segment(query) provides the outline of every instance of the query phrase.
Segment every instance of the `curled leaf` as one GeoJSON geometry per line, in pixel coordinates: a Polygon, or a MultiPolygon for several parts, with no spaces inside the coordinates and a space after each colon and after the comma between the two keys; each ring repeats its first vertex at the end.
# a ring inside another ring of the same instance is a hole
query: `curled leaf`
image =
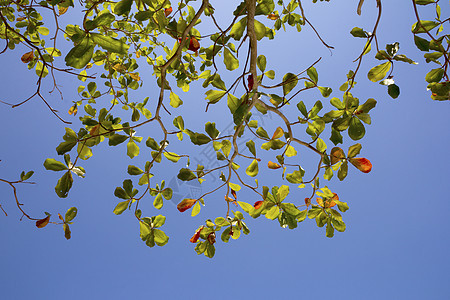
{"type": "Polygon", "coordinates": [[[200,47],[200,43],[199,42],[195,37],[191,37],[190,40],[188,50],[190,50],[194,52],[197,52],[200,47]]]}
{"type": "Polygon", "coordinates": [[[272,20],[276,20],[280,17],[276,14],[272,14],[274,13],[270,14],[266,17],[269,19],[272,20]]]}
{"type": "Polygon", "coordinates": [[[308,208],[309,206],[311,203],[311,202],[310,198],[305,198],[304,202],[305,200],[305,204],[308,208]]]}
{"type": "Polygon", "coordinates": [[[212,245],[216,242],[216,235],[214,231],[210,233],[207,238],[208,242],[212,245]]]}
{"type": "Polygon", "coordinates": [[[69,110],[68,111],[69,115],[73,115],[72,114],[75,116],[77,114],[78,110],[76,103],[75,105],[71,106],[69,110]]]}
{"type": "Polygon", "coordinates": [[[183,199],[177,206],[177,209],[181,212],[183,212],[187,210],[193,206],[196,202],[197,201],[196,199],[192,199],[186,198],[187,199],[183,199]]]}
{"type": "Polygon", "coordinates": [[[203,230],[204,226],[201,226],[195,233],[191,238],[190,241],[192,243],[196,243],[198,240],[200,236],[201,231],[203,230]]]}
{"type": "Polygon", "coordinates": [[[47,216],[46,218],[38,220],[37,222],[36,220],[36,227],[39,228],[43,228],[49,223],[50,217],[51,216],[47,216]]]}
{"type": "Polygon", "coordinates": [[[365,173],[369,173],[370,172],[372,168],[372,164],[371,163],[368,159],[364,158],[350,158],[348,159],[356,168],[365,173]]]}

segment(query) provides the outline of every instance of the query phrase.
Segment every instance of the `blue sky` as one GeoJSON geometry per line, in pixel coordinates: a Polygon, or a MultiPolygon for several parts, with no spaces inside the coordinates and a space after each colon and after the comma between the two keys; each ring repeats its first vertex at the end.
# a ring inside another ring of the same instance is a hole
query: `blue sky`
{"type": "MultiPolygon", "coordinates": [[[[178,212],[173,202],[166,202],[161,213],[168,217],[163,230],[171,237],[167,246],[149,249],[139,238],[139,225],[129,212],[117,217],[112,212],[118,201],[113,194],[114,188],[121,185],[128,165],[146,161],[140,157],[130,160],[126,155],[125,144],[114,148],[99,145],[92,158],[83,164],[87,172],[86,180],[76,179],[68,199],[59,199],[54,192],[58,174],[44,170],[42,164],[47,157],[58,158],[55,149],[64,133],[64,127],[37,98],[16,109],[0,105],[1,135],[0,178],[15,180],[22,170],[34,169],[36,185],[20,185],[19,195],[25,209],[33,215],[62,212],[75,205],[80,210],[72,227],[72,240],[65,241],[61,227],[55,226],[37,229],[32,222],[22,221],[13,201],[11,188],[0,184],[1,204],[10,215],[0,216],[2,245],[0,280],[4,299],[118,299],[143,297],[169,299],[287,298],[334,299],[446,299],[450,293],[448,248],[450,244],[449,225],[449,168],[450,127],[448,102],[431,101],[424,79],[426,72],[433,67],[424,62],[422,53],[414,48],[411,31],[414,18],[410,1],[384,1],[384,11],[378,37],[381,48],[387,43],[400,42],[400,52],[417,61],[419,65],[395,64],[395,78],[402,92],[396,101],[387,96],[386,87],[367,81],[366,73],[378,63],[370,52],[358,76],[354,94],[362,100],[372,97],[379,101],[372,113],[372,126],[367,126],[361,156],[369,158],[374,166],[372,172],[366,175],[350,167],[348,179],[341,183],[335,178],[328,184],[351,208],[343,215],[348,229],[330,239],[310,220],[303,221],[296,230],[282,229],[274,220],[245,218],[251,233],[227,244],[218,241],[214,259],[197,256],[189,239],[206,218],[224,214],[223,194],[218,194],[196,218],[178,212]]],[[[278,76],[307,68],[317,57],[324,57],[317,67],[320,83],[333,87],[333,96],[342,97],[338,89],[363,46],[363,40],[352,38],[348,32],[357,25],[370,32],[375,16],[374,0],[364,4],[362,17],[355,15],[357,1],[304,4],[307,15],[326,41],[336,48],[332,54],[320,44],[307,27],[298,35],[280,32],[279,43],[264,42],[258,50],[268,58],[268,68],[274,69],[278,76]]],[[[0,77],[2,91],[0,100],[16,103],[28,97],[35,90],[35,78],[19,60],[22,52],[0,55],[2,70],[0,77]]],[[[181,95],[184,105],[185,120],[190,126],[198,128],[207,121],[216,121],[223,128],[230,123],[231,117],[222,113],[223,106],[211,107],[209,116],[204,114],[204,91],[193,87],[190,93],[181,95]]],[[[76,119],[65,113],[77,96],[70,88],[79,84],[65,76],[60,83],[66,92],[64,102],[55,94],[46,96],[65,118],[72,118],[77,129],[76,119]]],[[[279,176],[264,170],[261,180],[280,184],[279,176]]],[[[158,174],[169,182],[178,167],[174,165],[158,174]]],[[[307,105],[321,98],[317,92],[301,96],[307,105]]],[[[187,148],[196,159],[205,159],[196,148],[187,148]]],[[[257,200],[250,193],[239,196],[251,203],[257,200]]],[[[226,16],[232,4],[215,10],[226,16]]],[[[156,95],[150,86],[139,97],[156,95]]],[[[449,15],[450,7],[442,2],[442,15],[449,15]]],[[[159,214],[148,203],[147,215],[159,214]]],[[[345,134],[344,149],[353,144],[345,134]]],[[[186,149],[173,142],[179,153],[186,149]]]]}

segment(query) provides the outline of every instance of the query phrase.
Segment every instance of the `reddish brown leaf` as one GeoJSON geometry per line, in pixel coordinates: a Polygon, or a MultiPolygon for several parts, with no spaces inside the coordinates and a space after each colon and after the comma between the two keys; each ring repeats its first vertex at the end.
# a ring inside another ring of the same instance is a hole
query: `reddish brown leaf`
{"type": "Polygon", "coordinates": [[[269,14],[267,17],[268,19],[272,20],[276,20],[280,17],[278,15],[274,14],[269,14]]]}
{"type": "Polygon", "coordinates": [[[372,168],[372,164],[371,163],[368,159],[364,158],[349,158],[350,163],[352,163],[356,168],[365,173],[369,173],[370,172],[372,168]]]}
{"type": "Polygon", "coordinates": [[[275,163],[271,161],[269,161],[268,164],[268,168],[273,169],[277,169],[282,167],[277,163],[275,163]]]}
{"type": "Polygon", "coordinates": [[[207,238],[208,242],[212,245],[216,242],[216,235],[214,231],[210,233],[207,238]]]}
{"type": "Polygon", "coordinates": [[[43,228],[49,223],[50,217],[51,216],[47,216],[46,218],[38,220],[37,222],[36,220],[36,226],[39,228],[43,228]]]}
{"type": "Polygon", "coordinates": [[[307,207],[310,207],[308,206],[312,203],[311,202],[310,198],[305,198],[305,200],[304,200],[307,207]]]}
{"type": "Polygon", "coordinates": [[[183,212],[187,210],[193,206],[197,201],[196,199],[190,199],[186,198],[188,199],[184,199],[177,205],[177,209],[181,212],[183,212]]]}
{"type": "Polygon", "coordinates": [[[345,158],[345,154],[343,150],[342,149],[338,147],[333,147],[330,153],[331,165],[333,165],[340,161],[340,160],[345,158]]]}
{"type": "Polygon", "coordinates": [[[100,125],[99,124],[95,125],[90,131],[90,135],[92,136],[95,136],[99,134],[100,129],[100,125]]]}
{"type": "Polygon", "coordinates": [[[190,50],[194,52],[197,52],[200,47],[200,43],[199,42],[195,37],[191,37],[190,40],[188,50],[190,50]]]}
{"type": "Polygon", "coordinates": [[[28,52],[22,55],[21,60],[24,63],[29,63],[32,59],[33,61],[34,56],[34,52],[33,51],[29,51],[31,52],[28,52]]]}
{"type": "Polygon", "coordinates": [[[64,219],[60,213],[58,213],[58,216],[60,220],[64,222],[64,219]]]}
{"type": "Polygon", "coordinates": [[[251,74],[247,77],[248,83],[248,88],[250,91],[253,90],[254,82],[253,75],[251,74]]]}
{"type": "Polygon", "coordinates": [[[198,240],[200,236],[201,231],[203,230],[204,226],[201,226],[195,233],[190,240],[191,243],[196,243],[198,240]]]}
{"type": "Polygon", "coordinates": [[[253,206],[254,206],[255,209],[259,209],[263,204],[263,201],[256,201],[253,206]]]}
{"type": "Polygon", "coordinates": [[[235,192],[232,188],[231,190],[231,193],[234,198],[237,199],[237,197],[236,190],[235,192]]]}
{"type": "Polygon", "coordinates": [[[170,8],[165,8],[164,11],[165,16],[168,17],[172,12],[173,11],[172,7],[168,7],[170,8]]]}

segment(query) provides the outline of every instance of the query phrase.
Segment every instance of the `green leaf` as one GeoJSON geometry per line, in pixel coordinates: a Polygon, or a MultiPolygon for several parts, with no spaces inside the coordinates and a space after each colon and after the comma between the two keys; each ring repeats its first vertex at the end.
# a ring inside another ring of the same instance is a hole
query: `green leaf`
{"type": "Polygon", "coordinates": [[[280,212],[279,207],[275,205],[276,206],[274,206],[267,212],[265,216],[269,219],[272,220],[276,219],[279,216],[280,212]]]}
{"type": "Polygon", "coordinates": [[[133,165],[129,165],[128,168],[128,174],[133,175],[139,175],[144,173],[144,171],[137,167],[133,165]]]}
{"type": "Polygon", "coordinates": [[[256,156],[256,151],[255,144],[253,140],[248,140],[250,141],[246,142],[246,145],[251,153],[255,156],[256,156]]]}
{"type": "Polygon", "coordinates": [[[417,48],[422,51],[429,51],[430,47],[430,42],[427,40],[416,35],[414,35],[414,42],[417,48]]]}
{"type": "Polygon", "coordinates": [[[352,158],[358,155],[360,152],[362,148],[361,144],[357,143],[357,144],[350,146],[348,150],[348,158],[352,158]]]}
{"type": "Polygon", "coordinates": [[[399,96],[400,92],[400,89],[396,84],[392,84],[388,86],[388,93],[391,97],[395,99],[399,96]]]}
{"type": "Polygon", "coordinates": [[[246,174],[252,177],[254,177],[258,174],[259,170],[258,165],[258,161],[255,159],[254,159],[251,164],[247,167],[246,172],[246,174]]]}
{"type": "Polygon", "coordinates": [[[200,202],[197,202],[194,206],[191,212],[191,216],[193,217],[197,215],[198,215],[199,211],[200,213],[201,207],[200,202]]]}
{"type": "Polygon", "coordinates": [[[216,139],[218,136],[220,132],[216,129],[215,124],[216,123],[214,123],[209,122],[205,124],[205,130],[211,138],[212,139],[216,139]]]}
{"type": "Polygon", "coordinates": [[[266,32],[266,28],[264,24],[255,19],[254,22],[255,33],[256,35],[257,40],[260,40],[265,36],[266,32]]]}
{"type": "Polygon", "coordinates": [[[372,82],[376,82],[382,80],[387,74],[391,67],[391,63],[392,62],[388,61],[384,63],[374,67],[368,72],[368,79],[372,81],[372,82]]]}
{"type": "Polygon", "coordinates": [[[220,99],[224,97],[227,92],[226,91],[214,90],[209,90],[205,93],[206,95],[206,99],[207,99],[209,104],[213,104],[217,103],[220,99]]]}
{"type": "Polygon", "coordinates": [[[355,37],[363,38],[367,38],[368,36],[366,32],[362,29],[357,27],[354,27],[351,31],[350,33],[355,37]]]}
{"type": "Polygon", "coordinates": [[[168,243],[169,238],[164,232],[158,229],[152,229],[152,230],[154,237],[154,242],[159,246],[163,246],[168,243]]]}
{"type": "Polygon", "coordinates": [[[420,22],[421,25],[419,25],[419,22],[416,22],[412,27],[412,31],[414,34],[421,33],[425,33],[440,25],[440,22],[422,20],[420,22]]]}
{"type": "Polygon", "coordinates": [[[73,147],[77,145],[77,142],[75,141],[66,141],[61,143],[60,143],[56,149],[57,153],[60,155],[64,154],[72,150],[73,147]]]}
{"type": "Polygon", "coordinates": [[[163,206],[163,198],[161,194],[162,193],[158,193],[153,202],[153,206],[157,209],[161,209],[163,206]]]}
{"type": "Polygon", "coordinates": [[[351,119],[350,124],[348,129],[348,133],[351,139],[356,140],[358,140],[365,136],[365,130],[364,126],[358,118],[354,117],[352,118],[351,119]]]}
{"type": "Polygon", "coordinates": [[[25,181],[31,177],[34,173],[34,171],[30,171],[26,173],[23,171],[20,176],[21,181],[25,181]]]}
{"type": "Polygon", "coordinates": [[[76,207],[72,207],[68,209],[65,215],[65,223],[70,222],[76,217],[77,213],[77,209],[76,207]]]}
{"type": "Polygon", "coordinates": [[[130,137],[123,135],[115,134],[109,137],[109,143],[108,141],[109,146],[114,146],[118,145],[122,143],[130,137]]]}
{"type": "Polygon", "coordinates": [[[181,168],[183,169],[180,169],[179,174],[178,173],[177,178],[183,181],[189,181],[194,179],[197,178],[193,172],[189,169],[185,168],[181,168]]]}
{"type": "Polygon", "coordinates": [[[318,83],[318,75],[317,71],[314,67],[310,67],[307,71],[307,74],[310,79],[316,84],[318,83]]]}
{"type": "Polygon", "coordinates": [[[125,201],[118,203],[114,210],[113,211],[114,214],[119,215],[123,213],[128,207],[129,203],[129,200],[128,200],[126,201],[125,201]]]}
{"type": "Polygon", "coordinates": [[[93,55],[95,45],[91,41],[89,37],[85,37],[82,41],[69,51],[65,58],[66,65],[79,69],[84,68],[88,64],[91,59],[93,55]]]}
{"type": "Polygon", "coordinates": [[[233,55],[229,49],[225,47],[224,50],[224,63],[227,69],[227,70],[232,71],[238,68],[239,68],[239,60],[233,55]]]}
{"type": "Polygon", "coordinates": [[[139,150],[140,152],[138,145],[133,141],[135,140],[130,140],[127,144],[127,154],[131,159],[139,155],[139,150]]]}
{"type": "Polygon", "coordinates": [[[133,4],[133,0],[121,0],[121,1],[117,3],[114,7],[113,12],[117,15],[127,15],[130,13],[132,2],[133,4]]]}
{"type": "Polygon", "coordinates": [[[178,95],[173,92],[170,92],[170,97],[169,95],[170,101],[170,103],[169,103],[172,107],[176,108],[182,105],[183,103],[183,102],[179,97],[178,95]]]}
{"type": "Polygon", "coordinates": [[[104,49],[110,52],[122,54],[126,54],[128,53],[129,45],[120,40],[115,39],[109,36],[104,35],[96,33],[91,33],[91,37],[94,43],[95,43],[104,49]]]}
{"type": "Polygon", "coordinates": [[[161,195],[165,198],[163,199],[170,200],[172,198],[173,194],[173,192],[171,188],[164,188],[166,189],[162,190],[161,195]]]}
{"type": "Polygon", "coordinates": [[[292,73],[288,73],[284,75],[283,80],[283,91],[284,95],[286,95],[297,85],[298,81],[298,79],[296,75],[292,73]]]}
{"type": "Polygon", "coordinates": [[[444,73],[444,69],[440,68],[436,69],[432,69],[426,76],[425,79],[428,83],[437,82],[438,82],[442,79],[445,72],[444,73]]]}
{"type": "Polygon", "coordinates": [[[238,41],[242,38],[245,28],[246,30],[247,22],[247,17],[244,17],[239,21],[234,24],[230,32],[230,36],[234,39],[238,41]]]}
{"type": "Polygon", "coordinates": [[[68,167],[61,162],[58,161],[54,159],[49,158],[44,161],[44,167],[48,170],[57,171],[68,170],[68,167]]]}
{"type": "Polygon", "coordinates": [[[330,238],[334,236],[334,230],[333,226],[329,223],[327,223],[326,230],[326,236],[330,238]]]}
{"type": "Polygon", "coordinates": [[[238,107],[240,106],[241,102],[238,98],[231,94],[228,94],[227,97],[227,102],[228,108],[229,108],[231,113],[234,114],[238,107]]]}
{"type": "Polygon", "coordinates": [[[68,193],[71,188],[73,183],[73,179],[70,171],[68,171],[59,179],[55,188],[55,191],[57,195],[61,198],[66,198],[68,195],[68,193]]]}
{"type": "Polygon", "coordinates": [[[162,215],[158,215],[154,217],[152,217],[152,227],[154,228],[158,228],[163,226],[165,222],[166,218],[166,217],[162,215]]]}
{"type": "Polygon", "coordinates": [[[140,235],[141,239],[145,241],[149,236],[151,231],[149,224],[148,224],[145,222],[141,221],[139,222],[140,226],[140,235]]]}
{"type": "Polygon", "coordinates": [[[344,180],[346,177],[348,173],[348,162],[346,161],[344,161],[340,167],[339,171],[338,172],[338,177],[340,181],[344,180]]]}
{"type": "Polygon", "coordinates": [[[344,212],[348,210],[349,208],[348,204],[345,202],[343,202],[336,200],[333,201],[337,204],[339,210],[342,212],[344,212]]]}
{"type": "Polygon", "coordinates": [[[164,157],[165,157],[172,162],[176,163],[177,162],[181,159],[181,156],[178,155],[172,152],[165,152],[163,153],[164,157]]]}
{"type": "Polygon", "coordinates": [[[260,72],[264,72],[266,68],[266,57],[263,55],[259,55],[257,59],[257,64],[258,68],[262,71],[260,72]]]}

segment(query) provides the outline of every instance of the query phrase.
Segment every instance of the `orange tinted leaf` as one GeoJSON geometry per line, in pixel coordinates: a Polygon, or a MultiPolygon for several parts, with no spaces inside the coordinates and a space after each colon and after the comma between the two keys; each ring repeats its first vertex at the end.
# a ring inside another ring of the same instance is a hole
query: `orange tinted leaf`
{"type": "Polygon", "coordinates": [[[68,112],[71,116],[73,113],[74,117],[77,113],[78,109],[76,105],[75,105],[71,107],[70,108],[68,111],[68,112]]]}
{"type": "Polygon", "coordinates": [[[59,14],[60,16],[66,13],[68,9],[68,7],[59,7],[58,11],[59,9],[59,14]]]}
{"type": "Polygon", "coordinates": [[[168,7],[170,8],[165,8],[164,12],[166,17],[170,15],[171,14],[173,10],[172,7],[168,7]]]}
{"type": "Polygon", "coordinates": [[[200,234],[202,230],[204,227],[205,226],[201,226],[195,233],[190,240],[191,243],[196,243],[198,240],[200,236],[200,234]]]}
{"type": "Polygon", "coordinates": [[[333,165],[340,161],[340,160],[345,158],[345,154],[343,150],[342,149],[338,147],[333,147],[330,153],[331,165],[333,165]]]}
{"type": "Polygon", "coordinates": [[[37,222],[36,220],[36,225],[38,228],[42,228],[46,226],[49,222],[50,218],[50,216],[47,216],[46,218],[38,220],[37,222]]]}
{"type": "Polygon", "coordinates": [[[255,209],[258,209],[262,206],[263,202],[264,201],[256,201],[253,206],[254,206],[255,209]]]}
{"type": "Polygon", "coordinates": [[[316,198],[316,202],[317,202],[319,206],[324,207],[323,202],[324,201],[320,198],[316,198]]]}
{"type": "Polygon", "coordinates": [[[208,241],[211,245],[215,243],[216,241],[216,235],[214,231],[210,233],[207,238],[208,241]]]}
{"type": "Polygon", "coordinates": [[[64,222],[64,219],[60,213],[58,213],[58,216],[60,220],[64,222]]]}
{"type": "Polygon", "coordinates": [[[100,130],[100,124],[96,125],[90,130],[90,135],[93,136],[98,135],[100,130]]]}
{"type": "Polygon", "coordinates": [[[225,196],[225,200],[229,202],[231,202],[237,206],[238,206],[237,201],[229,197],[225,196]]]}
{"type": "Polygon", "coordinates": [[[273,139],[277,139],[283,136],[284,132],[282,128],[280,127],[278,127],[275,131],[272,137],[272,141],[273,139]]]}
{"type": "Polygon", "coordinates": [[[276,20],[280,17],[276,14],[270,14],[266,17],[269,19],[272,20],[276,20]]]}
{"type": "Polygon", "coordinates": [[[197,201],[196,199],[190,199],[186,198],[188,199],[184,199],[177,205],[177,209],[181,212],[183,212],[187,210],[193,206],[197,201]]]}
{"type": "Polygon", "coordinates": [[[271,161],[269,161],[268,164],[268,168],[273,169],[277,169],[282,167],[277,163],[275,163],[271,161]]]}
{"type": "Polygon", "coordinates": [[[138,73],[130,73],[127,75],[131,76],[129,77],[136,81],[140,81],[140,77],[138,73]]]}
{"type": "Polygon", "coordinates": [[[369,173],[370,172],[372,168],[372,164],[371,163],[368,159],[364,158],[349,158],[349,160],[356,168],[365,173],[369,173]]]}
{"type": "Polygon", "coordinates": [[[28,52],[22,55],[21,60],[24,63],[29,63],[34,57],[34,53],[35,52],[31,51],[29,52],[28,52]]]}

